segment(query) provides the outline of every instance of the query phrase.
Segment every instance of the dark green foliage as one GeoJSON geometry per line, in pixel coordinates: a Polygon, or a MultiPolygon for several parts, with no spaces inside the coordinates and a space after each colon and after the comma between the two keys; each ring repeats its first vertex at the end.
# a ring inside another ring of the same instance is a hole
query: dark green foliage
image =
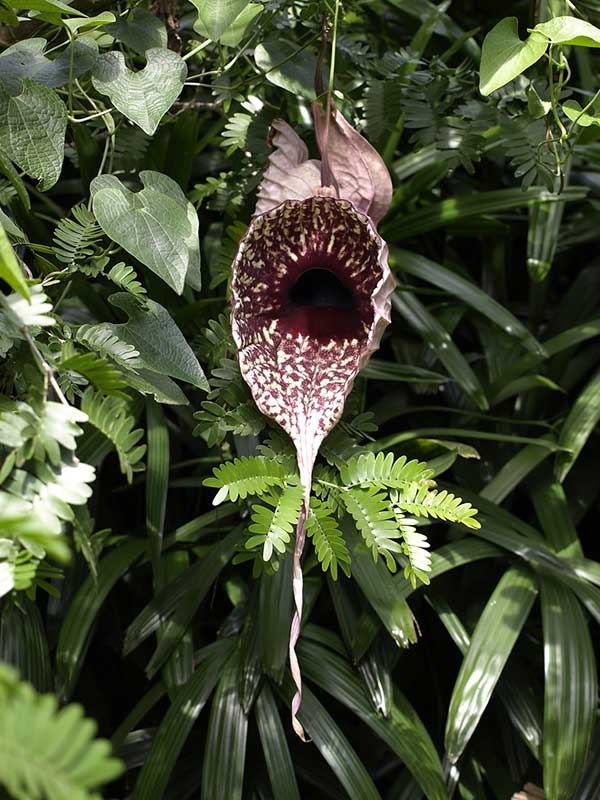
{"type": "Polygon", "coordinates": [[[379,150],[393,178],[392,208],[380,225],[398,285],[382,347],[357,380],[342,419],[323,444],[314,470],[304,552],[304,613],[298,649],[305,689],[300,718],[313,743],[299,743],[289,722],[288,639],[292,614],[292,554],[303,496],[291,441],[259,412],[240,373],[227,312],[231,264],[253,214],[273,118],[285,118],[317,156],[310,113],[324,18],[332,26],[337,2],[213,0],[100,4],[41,1],[0,4],[0,797],[31,800],[340,799],[507,800],[529,782],[544,788],[546,800],[591,800],[600,792],[598,705],[600,575],[597,521],[600,493],[600,268],[597,256],[600,171],[600,56],[598,32],[581,24],[600,25],[599,0],[500,4],[429,0],[348,1],[339,6],[334,96],[341,111],[379,150]],[[538,22],[547,33],[525,41],[538,22]]]}

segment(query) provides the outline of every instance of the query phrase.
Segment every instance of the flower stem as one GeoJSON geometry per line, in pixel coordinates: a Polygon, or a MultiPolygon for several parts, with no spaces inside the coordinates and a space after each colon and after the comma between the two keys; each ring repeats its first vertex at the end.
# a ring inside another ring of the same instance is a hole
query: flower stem
{"type": "Polygon", "coordinates": [[[328,88],[328,103],[333,90],[334,81],[335,75],[336,47],[337,39],[337,31],[339,11],[339,0],[335,0],[335,5],[331,44],[331,49],[330,66],[328,88]]]}

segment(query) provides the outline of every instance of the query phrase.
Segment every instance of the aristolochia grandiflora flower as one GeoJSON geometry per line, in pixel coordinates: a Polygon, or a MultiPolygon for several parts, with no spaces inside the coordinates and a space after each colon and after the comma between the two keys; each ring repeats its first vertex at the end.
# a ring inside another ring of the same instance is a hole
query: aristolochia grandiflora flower
{"type": "Polygon", "coordinates": [[[341,417],[345,401],[357,375],[379,345],[383,331],[390,320],[390,297],[395,284],[387,263],[387,247],[375,227],[390,206],[392,190],[389,174],[381,157],[333,106],[329,115],[318,102],[313,104],[316,137],[322,160],[309,159],[307,147],[287,123],[276,119],[271,130],[272,153],[258,192],[258,202],[249,230],[242,240],[233,267],[232,292],[232,325],[241,371],[261,412],[277,421],[294,442],[305,499],[296,534],[293,587],[296,610],[290,634],[290,666],[298,690],[292,704],[292,720],[297,734],[304,735],[296,716],[301,700],[301,677],[295,651],[302,613],[302,577],[301,562],[314,462],[321,443],[341,417]]]}

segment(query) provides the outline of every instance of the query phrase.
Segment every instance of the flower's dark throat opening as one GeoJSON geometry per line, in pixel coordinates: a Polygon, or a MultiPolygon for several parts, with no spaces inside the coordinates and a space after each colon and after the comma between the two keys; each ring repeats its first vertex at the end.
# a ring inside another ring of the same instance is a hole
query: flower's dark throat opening
{"type": "Polygon", "coordinates": [[[288,330],[293,333],[301,333],[317,339],[338,339],[355,338],[360,334],[361,326],[355,295],[351,288],[344,284],[332,270],[316,267],[304,271],[288,291],[287,301],[283,315],[287,323],[288,330]]]}
{"type": "Polygon", "coordinates": [[[351,311],[354,307],[354,297],[351,289],[345,286],[335,274],[329,270],[320,268],[316,268],[305,271],[290,289],[289,297],[291,306],[313,308],[330,308],[351,311]]]}

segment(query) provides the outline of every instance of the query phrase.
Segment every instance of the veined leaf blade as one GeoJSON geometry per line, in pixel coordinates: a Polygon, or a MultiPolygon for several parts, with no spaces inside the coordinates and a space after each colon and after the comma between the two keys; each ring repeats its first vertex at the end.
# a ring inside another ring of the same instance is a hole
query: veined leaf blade
{"type": "Polygon", "coordinates": [[[445,745],[450,761],[456,762],[469,742],[489,701],[515,643],[528,616],[537,593],[535,580],[531,572],[523,568],[515,567],[508,570],[500,580],[479,619],[455,684],[449,708],[445,739],[445,745]]]}

